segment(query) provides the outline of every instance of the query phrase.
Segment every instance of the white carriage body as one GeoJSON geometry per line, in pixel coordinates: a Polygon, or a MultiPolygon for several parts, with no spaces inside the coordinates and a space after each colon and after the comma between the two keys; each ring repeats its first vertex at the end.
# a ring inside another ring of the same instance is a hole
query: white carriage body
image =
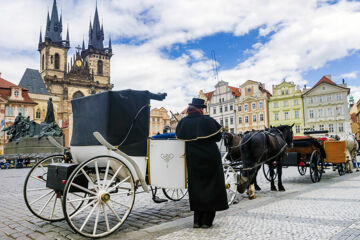
{"type": "Polygon", "coordinates": [[[187,176],[185,154],[185,142],[180,140],[174,139],[149,139],[148,144],[148,168],[149,184],[153,186],[170,189],[183,189],[187,188],[187,176]]]}

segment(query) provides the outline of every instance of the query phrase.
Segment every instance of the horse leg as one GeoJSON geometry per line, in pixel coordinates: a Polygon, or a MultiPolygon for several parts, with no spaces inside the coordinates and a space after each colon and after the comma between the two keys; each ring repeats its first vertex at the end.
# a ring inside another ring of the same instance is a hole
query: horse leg
{"type": "Polygon", "coordinates": [[[277,164],[278,181],[278,185],[279,191],[285,191],[285,189],[283,185],[282,184],[282,165],[279,161],[277,164]]]}
{"type": "Polygon", "coordinates": [[[359,170],[357,159],[357,153],[358,152],[354,151],[354,159],[356,166],[356,172],[360,171],[359,170]]]}
{"type": "Polygon", "coordinates": [[[261,166],[257,168],[257,171],[254,182],[254,186],[256,191],[260,191],[262,189],[258,186],[257,181],[257,176],[258,172],[261,167],[261,166]]]}
{"type": "Polygon", "coordinates": [[[277,189],[274,182],[274,168],[273,164],[268,164],[270,171],[271,187],[271,191],[277,191],[277,189]]]}
{"type": "Polygon", "coordinates": [[[251,184],[248,189],[249,200],[250,199],[256,199],[255,189],[254,184],[251,184]]]}

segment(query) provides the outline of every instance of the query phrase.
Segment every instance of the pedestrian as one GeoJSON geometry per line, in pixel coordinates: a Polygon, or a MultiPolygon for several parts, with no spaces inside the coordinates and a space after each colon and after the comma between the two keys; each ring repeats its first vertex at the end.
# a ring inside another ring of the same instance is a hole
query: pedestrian
{"type": "Polygon", "coordinates": [[[178,139],[185,141],[186,151],[186,159],[188,174],[188,184],[190,207],[191,211],[194,211],[194,228],[208,228],[212,226],[216,211],[219,211],[228,209],[228,204],[223,170],[220,152],[216,143],[221,140],[221,132],[222,128],[220,124],[215,120],[207,115],[203,115],[202,109],[206,107],[203,99],[193,98],[187,110],[188,116],[180,120],[176,129],[176,135],[178,139]]]}

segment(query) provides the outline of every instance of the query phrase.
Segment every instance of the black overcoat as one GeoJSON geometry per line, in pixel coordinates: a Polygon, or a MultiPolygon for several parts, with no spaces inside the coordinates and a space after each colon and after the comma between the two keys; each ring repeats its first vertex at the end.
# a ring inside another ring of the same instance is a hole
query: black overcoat
{"type": "Polygon", "coordinates": [[[186,159],[188,174],[188,185],[190,205],[191,211],[218,211],[228,209],[227,195],[226,193],[224,176],[220,153],[216,142],[221,139],[221,126],[212,118],[206,115],[202,115],[199,113],[191,113],[180,121],[176,129],[177,138],[186,141],[186,159]]]}

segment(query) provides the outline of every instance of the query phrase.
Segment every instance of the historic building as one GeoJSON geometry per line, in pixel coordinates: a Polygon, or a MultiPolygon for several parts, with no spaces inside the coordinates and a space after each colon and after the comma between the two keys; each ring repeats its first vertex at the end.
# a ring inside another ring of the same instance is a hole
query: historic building
{"type": "Polygon", "coordinates": [[[214,92],[215,91],[208,92],[206,93],[202,91],[204,90],[200,90],[198,96],[198,98],[203,99],[205,102],[205,106],[206,104],[207,108],[203,109],[203,113],[206,115],[209,115],[209,103],[211,99],[214,92]]]}
{"type": "MultiPolygon", "coordinates": [[[[17,115],[20,113],[25,117],[29,117],[33,121],[33,114],[34,108],[37,104],[29,97],[28,90],[18,86],[2,78],[0,73],[0,112],[1,126],[1,130],[4,128],[12,125],[17,115]]],[[[8,138],[6,132],[0,132],[0,154],[3,154],[4,146],[8,138]]]]}
{"type": "Polygon", "coordinates": [[[82,43],[82,48],[79,47],[69,62],[68,52],[70,48],[70,43],[69,28],[67,31],[65,41],[62,37],[63,28],[62,21],[62,15],[59,17],[56,0],[54,0],[51,15],[47,15],[45,36],[43,41],[43,36],[41,32],[40,33],[38,48],[40,55],[40,75],[45,87],[41,91],[36,88],[39,84],[39,76],[36,76],[36,80],[32,83],[29,75],[38,75],[31,69],[25,71],[21,84],[27,87],[34,96],[34,100],[39,103],[39,108],[35,110],[35,116],[40,116],[34,118],[41,120],[43,115],[43,103],[51,96],[54,100],[54,106],[56,110],[56,117],[59,123],[68,121],[69,116],[72,112],[71,107],[71,99],[80,97],[112,89],[113,85],[110,82],[110,61],[112,54],[111,39],[109,39],[109,43],[107,48],[104,47],[104,28],[100,24],[97,6],[96,7],[93,23],[90,22],[89,33],[89,38],[87,48],[85,46],[85,42],[82,43]],[[40,115],[36,114],[40,111],[40,115]]]}
{"type": "Polygon", "coordinates": [[[337,135],[342,136],[351,132],[350,123],[350,118],[348,101],[348,97],[350,90],[345,83],[341,84],[337,84],[332,81],[330,75],[324,76],[310,89],[303,94],[305,129],[324,130],[328,130],[330,135],[337,135]]]}
{"type": "Polygon", "coordinates": [[[269,124],[273,126],[286,125],[290,125],[294,123],[293,131],[294,135],[303,135],[305,125],[304,120],[303,109],[302,92],[299,86],[297,86],[293,83],[284,81],[277,85],[273,85],[273,93],[269,100],[269,124]]]}
{"type": "Polygon", "coordinates": [[[241,96],[238,88],[229,86],[227,82],[221,80],[215,85],[215,89],[208,104],[209,115],[219,122],[223,127],[231,132],[235,133],[237,128],[236,122],[235,99],[241,96]]]}
{"type": "Polygon", "coordinates": [[[360,140],[360,99],[359,99],[356,104],[357,111],[356,112],[356,117],[358,125],[358,129],[357,136],[356,134],[358,140],[360,140]]]}
{"type": "Polygon", "coordinates": [[[265,84],[252,80],[248,80],[240,86],[240,91],[241,95],[236,99],[234,112],[236,112],[237,132],[239,133],[243,133],[247,131],[251,131],[253,129],[258,130],[263,129],[268,126],[269,121],[268,118],[268,100],[271,95],[270,92],[265,89],[265,84]]]}
{"type": "Polygon", "coordinates": [[[153,108],[150,112],[150,121],[149,136],[152,136],[157,134],[158,133],[162,134],[165,127],[169,128],[170,130],[170,117],[167,110],[163,107],[159,108],[153,108]]]}

